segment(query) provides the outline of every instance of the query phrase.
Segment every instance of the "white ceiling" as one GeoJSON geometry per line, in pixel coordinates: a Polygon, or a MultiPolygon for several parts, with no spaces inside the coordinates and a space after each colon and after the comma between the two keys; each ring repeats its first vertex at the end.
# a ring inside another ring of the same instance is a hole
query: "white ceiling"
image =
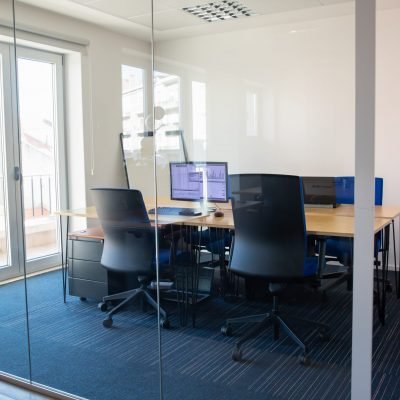
{"type": "MultiPolygon", "coordinates": [[[[213,0],[154,0],[154,29],[157,39],[169,39],[187,36],[207,34],[224,30],[231,30],[242,29],[267,23],[267,19],[277,15],[288,15],[297,10],[314,9],[318,11],[332,10],[333,16],[340,6],[352,7],[355,0],[239,0],[243,4],[259,15],[250,17],[244,17],[239,19],[209,23],[183,11],[183,7],[205,4],[213,0]]],[[[151,17],[151,0],[19,0],[22,2],[97,24],[122,33],[131,35],[146,40],[150,39],[151,17]]],[[[400,6],[400,0],[378,0],[378,2],[392,4],[400,6]]]]}

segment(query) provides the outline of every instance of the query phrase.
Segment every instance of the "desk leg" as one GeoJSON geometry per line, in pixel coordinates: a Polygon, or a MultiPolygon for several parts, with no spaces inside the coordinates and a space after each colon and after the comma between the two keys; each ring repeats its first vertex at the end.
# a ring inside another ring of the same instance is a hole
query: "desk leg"
{"type": "MultiPolygon", "coordinates": [[[[196,255],[192,253],[193,249],[192,240],[192,232],[193,228],[189,231],[191,232],[190,237],[190,262],[192,265],[192,305],[191,303],[192,309],[192,326],[194,329],[196,322],[196,316],[197,300],[198,292],[199,278],[200,260],[196,255]]],[[[201,242],[201,235],[199,235],[199,245],[201,242]]]]}
{"type": "Polygon", "coordinates": [[[325,266],[326,248],[326,238],[324,237],[318,237],[319,246],[318,261],[318,276],[321,277],[325,266]]]}
{"type": "Polygon", "coordinates": [[[63,299],[64,303],[66,302],[65,287],[65,282],[64,284],[65,279],[64,268],[65,270],[64,257],[64,243],[63,236],[62,219],[62,215],[59,216],[60,234],[61,256],[61,265],[62,279],[63,295],[63,299]]]}
{"type": "Polygon", "coordinates": [[[65,238],[66,236],[65,251],[65,264],[63,261],[64,266],[63,271],[64,276],[63,283],[63,299],[65,304],[66,302],[67,285],[68,275],[68,239],[69,225],[69,221],[70,217],[68,216],[67,215],[66,227],[65,238]]]}
{"type": "MultiPolygon", "coordinates": [[[[185,287],[186,277],[186,273],[184,265],[177,265],[179,264],[178,260],[174,257],[175,272],[177,301],[179,320],[180,318],[180,325],[183,326],[186,324],[186,317],[185,296],[185,292],[187,292],[187,287],[185,287]]],[[[178,244],[177,248],[174,253],[179,251],[179,243],[182,247],[182,253],[184,250],[184,242],[183,237],[184,239],[183,228],[180,224],[179,231],[179,235],[180,239],[178,240],[178,244]]]]}
{"type": "Polygon", "coordinates": [[[392,220],[392,230],[393,250],[394,260],[395,280],[395,288],[397,296],[397,298],[400,298],[400,284],[399,280],[400,278],[398,275],[400,272],[400,267],[398,272],[397,267],[397,251],[396,247],[395,230],[395,222],[396,221],[392,220]]]}
{"type": "Polygon", "coordinates": [[[384,228],[383,237],[382,267],[381,272],[381,278],[380,278],[378,261],[376,264],[376,269],[377,291],[377,298],[378,316],[382,326],[385,324],[386,302],[386,288],[388,265],[388,261],[390,238],[390,224],[384,228]]]}

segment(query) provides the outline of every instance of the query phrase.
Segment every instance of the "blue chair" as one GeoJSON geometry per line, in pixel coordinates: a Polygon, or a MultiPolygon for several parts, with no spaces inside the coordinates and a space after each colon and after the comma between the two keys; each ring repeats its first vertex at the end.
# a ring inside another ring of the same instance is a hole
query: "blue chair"
{"type": "MultiPolygon", "coordinates": [[[[354,176],[342,176],[340,177],[335,177],[336,191],[336,204],[354,204],[354,194],[355,180],[354,176]]],[[[375,179],[375,205],[382,205],[383,195],[383,178],[377,177],[375,179]]]]}
{"type": "MultiPolygon", "coordinates": [[[[229,253],[232,240],[233,232],[228,229],[213,228],[201,229],[199,230],[196,228],[192,230],[190,240],[196,250],[198,250],[198,260],[200,264],[200,260],[201,251],[205,250],[211,254],[211,262],[206,262],[207,266],[219,266],[221,269],[221,278],[223,281],[220,286],[224,296],[225,290],[229,285],[227,281],[226,271],[224,266],[226,253],[229,253]],[[215,259],[213,256],[219,256],[215,259]]],[[[231,199],[231,193],[230,174],[228,180],[228,198],[231,199]]],[[[186,241],[188,241],[189,237],[185,237],[186,241]]]]}
{"type": "MultiPolygon", "coordinates": [[[[351,267],[353,263],[353,243],[352,239],[342,238],[331,238],[327,240],[326,247],[326,255],[328,256],[337,258],[339,262],[348,267],[351,267]]],[[[335,178],[336,188],[336,204],[354,204],[354,190],[355,180],[354,176],[343,176],[335,178]]],[[[377,177],[375,179],[375,205],[382,205],[383,197],[383,178],[377,177]]],[[[381,235],[378,233],[375,237],[375,257],[380,249],[381,239],[381,235]]]]}

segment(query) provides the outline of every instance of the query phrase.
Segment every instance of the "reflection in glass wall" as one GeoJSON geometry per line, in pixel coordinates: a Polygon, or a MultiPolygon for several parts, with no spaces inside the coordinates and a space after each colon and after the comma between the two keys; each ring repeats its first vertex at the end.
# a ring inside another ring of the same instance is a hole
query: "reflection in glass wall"
{"type": "MultiPolygon", "coordinates": [[[[304,211],[302,188],[298,177],[322,177],[322,186],[326,188],[331,206],[336,205],[334,176],[354,175],[354,63],[355,57],[354,26],[354,4],[348,1],[334,6],[326,5],[288,2],[214,2],[197,7],[186,4],[167,11],[175,16],[173,25],[167,21],[162,1],[155,1],[155,71],[166,71],[179,80],[180,112],[179,124],[191,164],[182,164],[178,158],[170,159],[170,194],[165,201],[160,193],[158,200],[160,206],[169,201],[175,207],[193,209],[193,214],[180,222],[176,252],[189,251],[189,256],[175,261],[176,285],[178,300],[173,321],[180,332],[161,331],[165,397],[252,399],[276,398],[291,399],[349,398],[351,370],[351,324],[352,296],[350,278],[352,261],[341,258],[333,249],[337,242],[324,242],[329,230],[315,234],[315,224],[320,216],[318,209],[304,211]],[[218,171],[218,164],[227,164],[227,174],[218,171]]],[[[346,231],[337,233],[347,237],[340,243],[351,250],[352,243],[346,231]]],[[[155,133],[156,148],[160,149],[166,138],[155,133]]],[[[157,185],[164,188],[166,177],[158,175],[157,163],[157,185]]],[[[155,106],[165,108],[163,101],[155,96],[155,106]]],[[[353,221],[349,217],[337,216],[344,223],[353,221]]],[[[174,86],[170,91],[170,98],[177,97],[174,86]]],[[[166,149],[157,155],[170,155],[166,149]]],[[[168,123],[165,116],[159,123],[168,123]]],[[[155,94],[158,81],[155,74],[155,94]]]]}
{"type": "MultiPolygon", "coordinates": [[[[0,343],[0,370],[91,399],[216,398],[245,399],[350,399],[350,377],[354,194],[354,123],[355,85],[354,0],[294,1],[224,0],[197,6],[185,0],[166,0],[119,2],[70,0],[61,2],[16,1],[17,60],[12,41],[12,1],[0,0],[0,262],[0,343]],[[24,237],[27,245],[27,280],[31,353],[28,359],[23,273],[24,237]],[[22,195],[17,168],[20,151],[23,180],[22,195]],[[19,67],[20,90],[11,74],[19,67]],[[17,94],[21,113],[17,119],[17,94]]],[[[397,148],[386,140],[396,129],[395,63],[388,63],[394,53],[399,14],[393,2],[377,15],[381,25],[378,65],[377,174],[385,179],[376,203],[396,204],[395,174],[387,159],[397,148]]],[[[375,295],[373,397],[397,399],[396,296],[387,290],[384,298],[381,290],[375,295]]],[[[383,267],[387,252],[385,237],[376,235],[376,267],[383,267]]],[[[396,276],[389,271],[385,285],[396,288],[396,276]]],[[[374,220],[378,233],[385,220],[374,220]]],[[[391,252],[388,265],[397,263],[391,252]]]]}
{"type": "Polygon", "coordinates": [[[0,312],[0,373],[5,373],[29,379],[30,375],[27,327],[25,281],[19,278],[24,276],[24,252],[19,223],[20,201],[19,181],[15,180],[15,166],[19,164],[17,146],[18,129],[15,97],[16,89],[14,56],[15,52],[14,36],[13,1],[1,1],[0,6],[1,24],[0,47],[0,300],[2,305],[0,312]]]}
{"type": "MultiPolygon", "coordinates": [[[[1,259],[0,264],[2,267],[9,264],[9,237],[7,223],[8,211],[8,207],[6,199],[6,194],[7,192],[6,185],[4,161],[5,155],[5,151],[4,138],[1,142],[1,193],[0,191],[1,199],[1,259]]],[[[1,88],[2,90],[0,98],[1,104],[0,103],[1,115],[1,135],[3,139],[5,135],[4,112],[4,95],[3,86],[4,78],[3,74],[4,66],[4,52],[1,57],[1,81],[2,83],[1,88]]]]}
{"type": "MultiPolygon", "coordinates": [[[[78,2],[68,2],[67,10],[57,2],[44,6],[39,2],[16,1],[18,53],[17,58],[20,82],[19,100],[22,132],[21,141],[24,205],[21,221],[25,220],[28,264],[40,274],[28,274],[26,281],[28,298],[32,381],[89,399],[159,398],[158,323],[155,284],[156,235],[146,211],[141,192],[128,190],[123,167],[121,140],[134,140],[124,152],[139,163],[155,164],[152,147],[145,158],[140,152],[146,129],[150,132],[151,90],[149,86],[150,66],[150,31],[134,39],[130,34],[121,32],[114,10],[108,9],[108,3],[88,5],[78,2]],[[54,256],[50,263],[46,255],[54,256]],[[27,228],[34,229],[35,236],[27,228]]],[[[150,4],[135,4],[130,9],[130,15],[150,15],[150,4]]],[[[154,197],[154,185],[150,174],[147,195],[154,197]]],[[[14,311],[7,318],[15,324],[19,318],[14,311]]],[[[138,187],[132,179],[132,188],[138,187]]]]}

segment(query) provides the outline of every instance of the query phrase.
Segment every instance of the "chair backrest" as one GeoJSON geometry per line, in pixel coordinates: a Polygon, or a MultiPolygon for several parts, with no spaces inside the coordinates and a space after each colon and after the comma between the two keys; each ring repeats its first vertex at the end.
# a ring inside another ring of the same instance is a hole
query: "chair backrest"
{"type": "MultiPolygon", "coordinates": [[[[339,204],[354,204],[354,196],[355,180],[354,176],[341,176],[335,178],[336,184],[336,202],[339,204]]],[[[382,205],[383,199],[383,178],[377,177],[375,179],[375,205],[382,205]]]]}
{"type": "Polygon", "coordinates": [[[137,190],[125,189],[96,188],[92,190],[93,199],[100,222],[104,232],[104,246],[101,260],[101,264],[108,269],[121,272],[133,272],[139,275],[150,275],[153,271],[153,263],[155,252],[155,232],[150,223],[141,192],[137,190]]]}
{"type": "Polygon", "coordinates": [[[232,207],[235,226],[235,236],[230,268],[241,275],[253,276],[277,280],[282,279],[293,279],[303,277],[306,252],[306,232],[301,178],[296,176],[261,174],[240,174],[230,176],[232,195],[232,207]]]}

